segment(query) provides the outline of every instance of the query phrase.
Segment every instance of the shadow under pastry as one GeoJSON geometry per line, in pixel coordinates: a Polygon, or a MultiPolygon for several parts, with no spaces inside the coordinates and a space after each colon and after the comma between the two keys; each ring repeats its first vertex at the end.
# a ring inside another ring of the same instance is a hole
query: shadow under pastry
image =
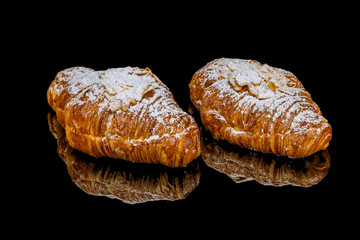
{"type": "Polygon", "coordinates": [[[202,130],[201,142],[202,158],[207,165],[217,171],[228,175],[231,179],[237,183],[254,180],[259,183],[264,185],[279,186],[291,185],[295,186],[310,187],[320,182],[328,173],[330,165],[330,156],[327,150],[320,151],[308,157],[299,159],[292,159],[287,157],[283,157],[272,154],[266,154],[237,146],[222,140],[215,140],[208,131],[202,130]]]}
{"type": "Polygon", "coordinates": [[[159,165],[126,162],[125,160],[106,158],[95,158],[74,149],[68,144],[65,134],[65,130],[61,127],[57,120],[56,116],[49,113],[48,118],[49,127],[51,132],[57,140],[57,152],[67,166],[68,172],[74,184],[88,194],[118,199],[126,203],[133,204],[159,200],[168,200],[172,201],[177,200],[184,199],[199,185],[200,177],[199,163],[196,159],[185,168],[173,169],[165,166],[159,165]]]}

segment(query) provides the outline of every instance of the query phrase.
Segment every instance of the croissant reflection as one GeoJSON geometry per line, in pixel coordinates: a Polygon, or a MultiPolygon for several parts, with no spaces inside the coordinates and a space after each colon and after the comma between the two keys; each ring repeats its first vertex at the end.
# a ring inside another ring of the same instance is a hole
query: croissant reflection
{"type": "Polygon", "coordinates": [[[185,168],[173,169],[164,166],[144,164],[136,164],[128,162],[106,158],[97,159],[75,150],[68,145],[65,135],[65,132],[58,122],[56,116],[49,113],[48,118],[49,126],[50,130],[57,140],[58,145],[57,152],[66,164],[70,176],[72,180],[77,186],[88,194],[102,196],[119,199],[126,203],[133,204],[157,200],[177,200],[186,198],[199,184],[200,178],[199,164],[196,160],[191,163],[185,168]]]}
{"type": "Polygon", "coordinates": [[[216,140],[207,132],[202,130],[202,142],[201,146],[202,154],[202,158],[208,166],[227,175],[237,183],[254,180],[264,185],[281,186],[288,185],[309,187],[318,183],[327,175],[330,165],[330,156],[327,150],[321,151],[304,159],[292,159],[285,157],[281,157],[271,154],[265,154],[253,151],[233,145],[225,141],[220,140],[216,140]]]}

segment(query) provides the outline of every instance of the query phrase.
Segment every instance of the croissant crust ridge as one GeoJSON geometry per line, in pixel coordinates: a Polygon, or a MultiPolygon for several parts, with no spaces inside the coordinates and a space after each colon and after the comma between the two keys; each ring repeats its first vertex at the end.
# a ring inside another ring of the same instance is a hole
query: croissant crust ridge
{"type": "Polygon", "coordinates": [[[299,80],[291,72],[252,60],[221,58],[209,63],[195,73],[189,85],[190,89],[190,97],[195,107],[199,110],[201,119],[204,125],[212,134],[215,138],[226,140],[231,143],[263,152],[296,158],[306,157],[320,150],[326,149],[332,136],[331,126],[323,116],[318,105],[314,102],[299,80]]]}
{"type": "Polygon", "coordinates": [[[55,110],[60,125],[64,127],[69,144],[76,149],[96,157],[104,157],[119,158],[134,162],[151,163],[160,163],[170,167],[183,167],[200,155],[200,147],[199,130],[193,118],[179,107],[170,91],[148,68],[144,69],[130,67],[109,69],[104,71],[96,71],[92,69],[83,67],[72,67],[59,72],[47,91],[48,104],[55,110]]]}

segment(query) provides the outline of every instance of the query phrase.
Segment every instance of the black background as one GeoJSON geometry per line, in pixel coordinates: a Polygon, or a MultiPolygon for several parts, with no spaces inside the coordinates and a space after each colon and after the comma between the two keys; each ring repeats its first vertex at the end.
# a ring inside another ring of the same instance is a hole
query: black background
{"type": "Polygon", "coordinates": [[[267,233],[276,237],[284,230],[288,230],[293,234],[307,236],[309,228],[321,234],[336,231],[347,234],[351,225],[338,225],[348,221],[358,208],[354,203],[358,187],[350,188],[350,178],[347,174],[349,166],[345,162],[354,156],[345,156],[341,144],[340,122],[345,111],[339,102],[339,61],[346,61],[345,54],[349,51],[334,37],[343,31],[334,25],[336,18],[330,13],[318,16],[315,10],[300,14],[291,11],[268,14],[263,18],[257,18],[219,9],[221,16],[213,12],[200,16],[199,12],[207,12],[201,8],[179,13],[173,10],[157,13],[148,12],[146,5],[136,11],[132,8],[122,8],[121,12],[111,12],[104,14],[104,8],[89,11],[53,7],[43,15],[35,16],[30,23],[25,22],[14,48],[22,50],[10,60],[20,67],[22,91],[19,95],[24,99],[14,109],[21,116],[14,121],[21,135],[12,136],[13,163],[9,171],[12,175],[8,180],[15,184],[4,198],[11,200],[16,195],[17,205],[9,205],[15,212],[10,222],[22,226],[35,226],[25,231],[38,234],[40,229],[50,229],[54,233],[66,233],[75,229],[89,233],[105,234],[111,232],[121,234],[131,227],[135,227],[134,235],[158,236],[164,230],[172,230],[171,236],[190,236],[191,231],[210,232],[230,233],[235,231],[240,238],[250,225],[256,229],[253,234],[267,233]],[[84,66],[99,70],[116,67],[149,67],[170,89],[182,109],[187,111],[190,102],[188,85],[194,73],[210,61],[221,57],[251,59],[293,72],[301,81],[333,128],[333,138],[328,149],[331,157],[331,165],[328,175],[317,185],[307,188],[289,186],[281,187],[264,186],[254,181],[237,184],[225,175],[208,168],[199,157],[201,175],[200,184],[186,199],[177,201],[159,201],[130,205],[115,199],[88,195],[72,183],[64,163],[56,152],[56,141],[48,129],[47,114],[53,110],[47,104],[46,91],[57,72],[69,67],[84,66]],[[84,16],[78,16],[79,12],[85,12],[84,16]]]}

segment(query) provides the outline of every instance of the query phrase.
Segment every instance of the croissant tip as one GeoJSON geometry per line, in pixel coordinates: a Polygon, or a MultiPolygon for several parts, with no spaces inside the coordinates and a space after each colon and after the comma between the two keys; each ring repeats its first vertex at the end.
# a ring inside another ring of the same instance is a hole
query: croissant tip
{"type": "Polygon", "coordinates": [[[319,129],[314,129],[306,136],[302,142],[299,142],[298,147],[296,151],[292,151],[289,155],[289,157],[294,158],[302,158],[310,156],[319,151],[327,149],[329,145],[332,138],[331,126],[329,124],[325,124],[323,128],[319,129]]]}

